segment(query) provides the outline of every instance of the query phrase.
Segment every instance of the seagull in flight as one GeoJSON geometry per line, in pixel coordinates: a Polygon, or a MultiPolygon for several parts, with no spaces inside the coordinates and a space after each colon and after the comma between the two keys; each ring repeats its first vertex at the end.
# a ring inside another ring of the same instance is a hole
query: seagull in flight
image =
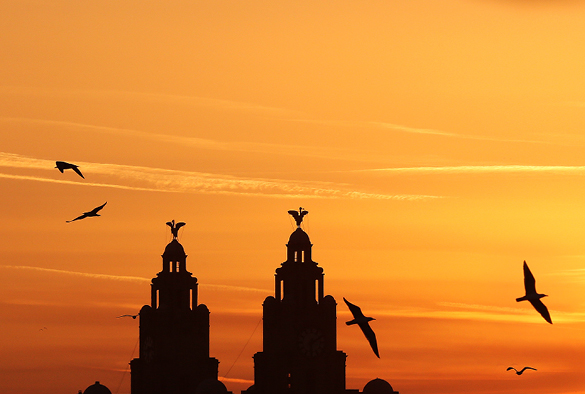
{"type": "Polygon", "coordinates": [[[103,205],[99,206],[88,212],[84,212],[83,214],[72,220],[66,221],[68,223],[88,217],[102,216],[97,213],[97,212],[101,210],[107,203],[106,201],[103,205]]]}
{"type": "Polygon", "coordinates": [[[54,168],[58,168],[61,173],[63,173],[65,169],[71,169],[77,173],[80,176],[85,179],[83,175],[79,169],[78,170],[78,166],[73,164],[62,161],[56,161],[56,167],[54,168]]]}
{"type": "Polygon", "coordinates": [[[136,319],[140,314],[133,315],[127,314],[119,316],[116,318],[129,317],[133,317],[131,318],[136,319]]]}
{"type": "Polygon", "coordinates": [[[526,294],[522,297],[516,299],[517,302],[528,300],[532,305],[542,316],[548,323],[552,324],[550,314],[547,308],[540,299],[547,296],[546,294],[540,294],[536,292],[535,283],[535,279],[525,261],[524,262],[523,266],[524,276],[524,280],[525,292],[526,294]]]}
{"type": "Polygon", "coordinates": [[[535,370],[537,369],[530,367],[527,366],[525,367],[519,371],[517,370],[513,367],[509,367],[508,366],[507,371],[512,370],[514,370],[517,375],[522,375],[523,372],[528,369],[537,371],[535,370]]]}
{"type": "Polygon", "coordinates": [[[344,298],[343,298],[354,318],[353,320],[346,322],[346,325],[350,325],[357,324],[360,328],[369,342],[375,355],[380,358],[378,350],[376,337],[374,332],[370,326],[368,321],[376,320],[373,318],[364,316],[364,315],[359,307],[349,302],[344,298]]]}

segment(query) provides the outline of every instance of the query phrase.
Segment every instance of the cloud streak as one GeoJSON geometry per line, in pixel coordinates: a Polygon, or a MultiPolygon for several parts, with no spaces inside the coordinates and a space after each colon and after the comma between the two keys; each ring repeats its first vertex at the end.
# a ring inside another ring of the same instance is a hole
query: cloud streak
{"type": "MultiPolygon", "coordinates": [[[[118,281],[140,283],[150,283],[152,279],[143,277],[117,275],[89,273],[83,272],[47,268],[31,266],[0,265],[0,269],[20,270],[52,274],[72,276],[93,279],[118,281]]],[[[240,286],[205,284],[199,284],[204,288],[208,288],[214,290],[225,291],[252,292],[257,293],[270,294],[270,290],[240,286]]]]}
{"type": "MultiPolygon", "coordinates": [[[[233,176],[147,167],[97,163],[75,162],[82,167],[85,174],[101,175],[116,178],[120,183],[92,183],[80,181],[75,182],[45,177],[0,173],[0,177],[21,180],[62,183],[87,186],[116,188],[129,190],[146,191],[238,195],[285,198],[369,199],[392,200],[418,200],[439,198],[438,196],[420,195],[398,195],[371,193],[351,189],[347,186],[336,185],[330,182],[312,182],[290,181],[275,179],[246,178],[233,176]]],[[[0,152],[0,167],[21,168],[41,170],[53,170],[54,161],[26,157],[10,153],[0,152]]]]}
{"type": "MultiPolygon", "coordinates": [[[[370,315],[375,316],[417,318],[444,319],[449,320],[462,320],[485,321],[506,322],[529,323],[540,324],[544,321],[530,306],[524,309],[508,307],[500,307],[488,305],[471,304],[447,302],[438,302],[437,305],[440,309],[429,309],[421,308],[386,310],[387,309],[370,311],[370,315]]],[[[585,313],[554,311],[551,310],[555,324],[562,323],[581,323],[585,322],[585,313]]],[[[350,317],[349,312],[341,311],[338,314],[350,317]]]]}
{"type": "Polygon", "coordinates": [[[578,175],[585,175],[585,166],[548,166],[526,165],[485,165],[481,166],[457,166],[417,167],[404,167],[355,170],[351,172],[399,174],[480,174],[503,173],[546,173],[555,174],[578,175]]]}

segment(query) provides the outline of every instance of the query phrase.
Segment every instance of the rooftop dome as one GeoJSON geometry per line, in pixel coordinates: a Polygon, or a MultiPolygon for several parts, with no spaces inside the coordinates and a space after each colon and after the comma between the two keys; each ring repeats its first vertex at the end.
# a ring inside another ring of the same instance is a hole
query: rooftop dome
{"type": "Polygon", "coordinates": [[[372,380],[365,385],[363,389],[363,394],[391,394],[395,393],[391,385],[387,381],[377,378],[372,380]]]}
{"type": "Polygon", "coordinates": [[[83,393],[84,394],[112,394],[110,390],[105,386],[100,384],[97,380],[93,385],[89,386],[83,393]]]}
{"type": "Polygon", "coordinates": [[[162,256],[164,258],[173,261],[183,260],[186,256],[183,246],[174,238],[166,247],[164,252],[162,256]]]}
{"type": "Polygon", "coordinates": [[[291,234],[287,246],[294,248],[300,248],[304,249],[312,246],[308,235],[299,227],[291,234]]]}

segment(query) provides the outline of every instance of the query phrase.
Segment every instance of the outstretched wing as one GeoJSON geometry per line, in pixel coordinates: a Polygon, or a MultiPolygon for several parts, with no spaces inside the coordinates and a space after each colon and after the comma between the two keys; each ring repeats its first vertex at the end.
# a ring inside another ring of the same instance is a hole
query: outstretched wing
{"type": "Polygon", "coordinates": [[[526,366],[528,367],[524,367],[520,372],[520,374],[524,372],[524,371],[528,369],[533,370],[535,370],[536,372],[537,369],[530,367],[526,366]]]}
{"type": "Polygon", "coordinates": [[[295,218],[295,220],[299,218],[299,212],[298,212],[295,210],[290,210],[287,212],[295,218]]]}
{"type": "Polygon", "coordinates": [[[95,214],[103,208],[107,203],[106,201],[104,204],[100,206],[95,208],[91,211],[90,210],[90,214],[95,214]]]}
{"type": "Polygon", "coordinates": [[[535,279],[525,261],[524,262],[523,266],[524,276],[524,282],[525,290],[526,294],[536,293],[535,284],[535,279]]]}
{"type": "Polygon", "coordinates": [[[351,303],[344,298],[343,298],[345,302],[350,310],[350,311],[354,317],[354,319],[364,318],[365,317],[362,312],[360,308],[360,307],[351,303]]]}
{"type": "Polygon", "coordinates": [[[72,220],[66,221],[68,223],[78,220],[86,218],[88,215],[85,213],[81,215],[72,220]]]}
{"type": "Polygon", "coordinates": [[[84,179],[85,179],[82,173],[81,172],[78,168],[78,166],[72,166],[71,168],[80,176],[84,179]]]}
{"type": "Polygon", "coordinates": [[[367,321],[364,323],[358,324],[370,344],[371,347],[373,351],[378,358],[380,358],[378,350],[376,337],[374,332],[367,321]]]}
{"type": "Polygon", "coordinates": [[[166,222],[166,224],[170,227],[172,228],[170,229],[174,228],[174,223],[172,222],[166,222]]]}
{"type": "Polygon", "coordinates": [[[176,228],[177,230],[183,226],[187,224],[184,222],[179,222],[176,224],[176,228]]]}
{"type": "Polygon", "coordinates": [[[512,370],[516,371],[517,370],[513,367],[509,367],[505,370],[507,371],[512,370]]]}
{"type": "Polygon", "coordinates": [[[551,319],[550,314],[547,308],[542,302],[539,298],[538,300],[529,300],[529,301],[533,306],[542,316],[548,323],[552,324],[552,320],[551,319]]]}

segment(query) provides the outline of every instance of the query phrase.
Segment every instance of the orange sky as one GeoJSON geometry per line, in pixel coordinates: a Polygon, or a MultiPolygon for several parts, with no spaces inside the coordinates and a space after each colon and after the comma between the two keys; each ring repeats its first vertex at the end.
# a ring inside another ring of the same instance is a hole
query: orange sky
{"type": "Polygon", "coordinates": [[[261,304],[273,290],[273,272],[286,258],[285,244],[295,225],[285,211],[302,206],[310,211],[303,226],[313,241],[313,258],[325,269],[325,292],[338,300],[338,348],[347,353],[347,388],[361,389],[371,378],[384,378],[403,394],[444,393],[575,393],[584,391],[585,321],[585,185],[585,51],[585,4],[578,1],[464,0],[294,1],[142,1],[4,0],[0,6],[0,392],[9,394],[74,393],[98,380],[117,394],[130,393],[128,362],[137,355],[138,321],[115,317],[135,313],[150,300],[149,280],[161,269],[161,255],[171,236],[164,223],[172,219],[188,223],[180,232],[189,270],[200,280],[200,300],[211,310],[211,356],[220,359],[219,375],[235,394],[251,385],[254,353],[262,350],[261,304]],[[514,301],[523,294],[522,260],[529,263],[555,323],[549,326],[528,304],[514,301]],[[381,359],[374,357],[360,331],[343,323],[350,318],[342,297],[362,307],[378,336],[381,359]],[[57,159],[79,164],[86,178],[53,169],[57,159]],[[101,217],[64,223],[107,201],[101,217]],[[518,377],[505,368],[526,365],[539,369],[518,377]]]}

